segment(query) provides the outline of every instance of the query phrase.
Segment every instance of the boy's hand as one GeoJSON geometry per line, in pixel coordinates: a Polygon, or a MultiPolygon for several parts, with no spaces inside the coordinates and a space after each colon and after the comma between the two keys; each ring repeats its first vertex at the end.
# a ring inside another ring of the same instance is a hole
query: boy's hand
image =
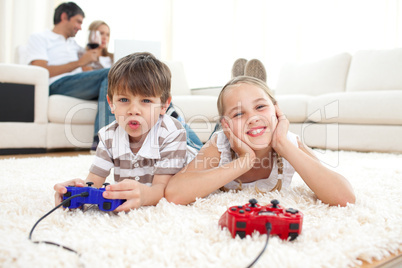
{"type": "Polygon", "coordinates": [[[127,199],[124,203],[115,209],[116,212],[125,211],[127,212],[133,209],[141,207],[143,202],[143,198],[141,194],[142,193],[141,189],[143,185],[135,180],[127,179],[115,184],[106,186],[106,190],[103,194],[103,197],[109,199],[127,199]]]}
{"type": "Polygon", "coordinates": [[[281,154],[281,150],[283,145],[288,141],[287,139],[287,135],[289,127],[289,122],[286,117],[280,109],[278,105],[275,105],[276,111],[276,116],[278,120],[277,126],[276,127],[273,133],[272,140],[272,147],[280,154],[281,154]]]}
{"type": "Polygon", "coordinates": [[[55,204],[56,206],[60,204],[63,200],[63,196],[67,191],[66,187],[68,186],[83,187],[85,186],[85,181],[81,179],[74,179],[65,182],[54,185],[54,190],[56,191],[55,196],[55,204]]]}
{"type": "Polygon", "coordinates": [[[240,156],[238,157],[248,157],[252,164],[255,158],[255,152],[244,142],[236,136],[235,136],[225,118],[221,118],[221,122],[223,129],[224,134],[225,134],[229,141],[232,149],[240,156]]]}

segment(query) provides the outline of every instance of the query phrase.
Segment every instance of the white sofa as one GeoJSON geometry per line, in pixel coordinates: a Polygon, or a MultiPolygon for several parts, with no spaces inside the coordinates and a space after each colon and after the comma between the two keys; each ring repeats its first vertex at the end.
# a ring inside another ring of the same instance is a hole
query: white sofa
{"type": "MultiPolygon", "coordinates": [[[[396,49],[359,51],[352,56],[346,52],[320,61],[305,63],[290,63],[282,67],[275,92],[275,96],[290,122],[290,130],[299,135],[308,146],[323,149],[390,152],[402,152],[402,48],[396,49]]],[[[0,122],[0,152],[8,149],[27,148],[55,149],[60,148],[89,148],[91,144],[96,107],[96,102],[55,95],[48,97],[47,70],[38,67],[7,64],[0,64],[0,82],[18,83],[35,85],[34,114],[33,122],[0,122]]],[[[221,88],[189,89],[182,64],[178,62],[167,62],[172,72],[172,88],[173,102],[177,110],[187,121],[204,143],[213,130],[217,117],[216,100],[221,88]]]]}
{"type": "MultiPolygon", "coordinates": [[[[304,143],[311,147],[325,149],[387,152],[402,152],[402,48],[395,49],[358,51],[353,55],[344,53],[314,62],[288,63],[282,67],[280,73],[274,93],[280,107],[290,121],[290,130],[300,136],[304,143]]],[[[218,96],[219,89],[207,89],[193,90],[193,94],[208,94],[218,96]]]]}
{"type": "MultiPolygon", "coordinates": [[[[31,101],[34,108],[34,115],[32,120],[13,121],[6,118],[14,112],[10,111],[9,115],[2,115],[0,122],[0,154],[6,154],[22,152],[40,152],[53,149],[70,148],[90,148],[92,143],[95,115],[96,115],[97,101],[88,101],[60,95],[53,95],[49,97],[48,80],[48,71],[40,67],[15,64],[8,64],[0,63],[0,82],[2,86],[0,96],[6,96],[1,102],[11,101],[7,96],[9,90],[6,83],[14,84],[33,85],[34,97],[31,101]]],[[[183,65],[179,62],[166,62],[172,71],[172,90],[173,102],[177,110],[196,132],[203,142],[207,140],[214,127],[217,113],[215,96],[192,96],[186,80],[183,65]]],[[[19,107],[17,98],[14,104],[10,106],[22,111],[26,107],[19,107]]]]}
{"type": "Polygon", "coordinates": [[[291,123],[290,129],[301,137],[305,143],[311,147],[347,150],[389,152],[402,152],[402,47],[398,49],[357,51],[353,56],[347,53],[340,54],[320,61],[285,65],[281,70],[276,89],[275,94],[280,106],[291,123]]]}

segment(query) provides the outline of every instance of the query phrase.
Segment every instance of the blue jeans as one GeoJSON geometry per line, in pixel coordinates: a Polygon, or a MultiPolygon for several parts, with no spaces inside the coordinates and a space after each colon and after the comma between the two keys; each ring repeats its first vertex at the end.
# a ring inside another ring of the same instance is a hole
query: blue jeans
{"type": "Polygon", "coordinates": [[[187,137],[187,145],[188,145],[196,149],[196,150],[200,150],[203,145],[203,144],[196,134],[190,127],[190,126],[186,124],[183,118],[178,115],[174,108],[172,103],[171,102],[167,110],[167,114],[175,118],[182,124],[186,131],[187,137]]]}
{"type": "Polygon", "coordinates": [[[203,145],[203,144],[197,135],[191,128],[189,128],[191,127],[181,120],[180,121],[181,117],[178,118],[178,119],[182,124],[186,131],[187,137],[187,145],[188,145],[198,150],[199,151],[203,145]]]}
{"type": "Polygon", "coordinates": [[[114,116],[111,112],[106,98],[107,92],[109,68],[92,71],[84,72],[60,78],[50,85],[49,90],[49,94],[52,95],[56,94],[69,96],[86,100],[98,100],[98,107],[95,122],[94,137],[97,136],[99,129],[109,124],[115,120],[114,116]]]}

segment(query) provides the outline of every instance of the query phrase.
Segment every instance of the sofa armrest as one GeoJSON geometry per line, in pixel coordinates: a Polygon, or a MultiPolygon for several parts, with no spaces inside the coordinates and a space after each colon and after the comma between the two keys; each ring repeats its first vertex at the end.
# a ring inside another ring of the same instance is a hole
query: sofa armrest
{"type": "Polygon", "coordinates": [[[34,123],[47,123],[48,121],[47,115],[49,92],[49,74],[47,69],[41,67],[25,65],[0,63],[0,83],[10,83],[19,84],[34,85],[35,90],[34,109],[34,123]]]}

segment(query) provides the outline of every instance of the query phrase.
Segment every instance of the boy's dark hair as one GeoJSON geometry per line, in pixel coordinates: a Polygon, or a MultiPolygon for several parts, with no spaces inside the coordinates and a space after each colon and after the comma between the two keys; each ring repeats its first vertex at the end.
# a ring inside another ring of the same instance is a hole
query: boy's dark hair
{"type": "Polygon", "coordinates": [[[113,65],[108,74],[108,95],[111,101],[114,93],[123,93],[128,92],[134,95],[139,95],[147,97],[155,97],[160,96],[161,102],[165,104],[170,96],[171,82],[171,72],[168,66],[159,60],[153,55],[147,52],[142,52],[140,53],[134,53],[122,58],[113,65]]]}
{"type": "Polygon", "coordinates": [[[73,2],[67,2],[60,4],[55,10],[54,14],[54,18],[53,20],[55,25],[61,22],[61,17],[62,13],[66,13],[69,19],[74,16],[78,14],[83,16],[84,18],[85,16],[85,15],[83,11],[78,5],[73,2]]]}

